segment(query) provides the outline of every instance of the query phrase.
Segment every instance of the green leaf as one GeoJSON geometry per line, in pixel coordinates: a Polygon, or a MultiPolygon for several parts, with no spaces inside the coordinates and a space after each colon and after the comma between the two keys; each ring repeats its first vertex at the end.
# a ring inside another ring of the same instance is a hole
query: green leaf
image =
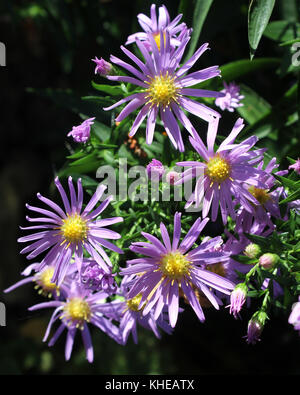
{"type": "Polygon", "coordinates": [[[294,181],[285,177],[280,176],[275,174],[273,174],[274,177],[281,182],[281,183],[284,187],[290,189],[288,190],[294,191],[298,190],[300,187],[300,181],[294,181]]]}
{"type": "Polygon", "coordinates": [[[258,260],[256,259],[252,259],[245,255],[231,255],[231,258],[240,263],[245,264],[252,264],[250,265],[256,264],[258,260]]]}
{"type": "Polygon", "coordinates": [[[93,81],[92,82],[92,86],[97,90],[108,94],[114,96],[119,96],[124,94],[123,89],[119,86],[114,86],[103,84],[98,84],[93,81]]]}
{"type": "Polygon", "coordinates": [[[96,159],[97,155],[96,152],[92,152],[92,153],[85,156],[84,157],[74,161],[75,162],[70,163],[70,166],[75,166],[87,164],[92,162],[96,159]]]}
{"type": "Polygon", "coordinates": [[[189,49],[185,58],[185,60],[187,60],[192,56],[195,51],[202,29],[204,23],[210,8],[212,4],[213,0],[196,0],[196,4],[194,8],[193,17],[193,32],[190,43],[189,48],[189,49]]]}
{"type": "Polygon", "coordinates": [[[240,102],[244,105],[237,109],[240,115],[251,125],[253,124],[270,112],[271,108],[271,105],[257,93],[246,85],[241,85],[241,94],[246,97],[240,102]]]}
{"type": "Polygon", "coordinates": [[[104,124],[98,121],[94,121],[94,123],[91,128],[92,130],[92,131],[99,140],[103,142],[108,141],[111,135],[111,128],[110,128],[104,124]]]}
{"type": "Polygon", "coordinates": [[[281,201],[280,201],[279,205],[294,201],[300,199],[300,187],[298,190],[292,193],[285,199],[281,201]]]}
{"type": "Polygon", "coordinates": [[[229,82],[239,78],[245,75],[259,70],[272,68],[276,67],[280,64],[281,60],[278,58],[260,58],[255,60],[244,59],[228,63],[220,67],[222,77],[224,80],[229,82]]]}
{"type": "Polygon", "coordinates": [[[250,48],[250,59],[253,59],[256,50],[258,46],[263,33],[268,23],[273,10],[275,4],[275,0],[251,0],[248,12],[248,37],[250,48]]]}
{"type": "Polygon", "coordinates": [[[275,41],[284,42],[289,42],[295,39],[296,37],[300,36],[300,24],[298,23],[294,23],[287,21],[284,20],[280,21],[273,21],[269,23],[264,32],[264,36],[265,36],[275,41]]]}

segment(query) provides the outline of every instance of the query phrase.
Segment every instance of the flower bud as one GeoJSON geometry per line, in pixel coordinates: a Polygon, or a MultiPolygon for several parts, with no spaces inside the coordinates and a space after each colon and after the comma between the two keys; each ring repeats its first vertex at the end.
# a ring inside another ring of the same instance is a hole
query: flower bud
{"type": "Polygon", "coordinates": [[[289,166],[288,170],[289,169],[293,169],[294,171],[300,175],[300,158],[298,158],[294,164],[289,166]]]}
{"type": "Polygon", "coordinates": [[[234,289],[231,294],[230,299],[230,314],[233,314],[236,319],[238,315],[238,314],[246,300],[246,299],[248,288],[245,283],[239,283],[234,289]]]}
{"type": "Polygon", "coordinates": [[[180,175],[175,171],[170,171],[166,176],[166,180],[170,185],[174,185],[177,180],[178,182],[180,175]]]}
{"type": "Polygon", "coordinates": [[[252,243],[245,248],[244,253],[247,256],[252,259],[257,258],[261,253],[261,249],[259,245],[252,243]]]}
{"type": "Polygon", "coordinates": [[[155,159],[151,159],[153,160],[148,164],[146,168],[149,179],[153,179],[157,180],[161,179],[165,171],[163,164],[159,161],[155,159]]]}
{"type": "Polygon", "coordinates": [[[79,143],[84,143],[89,139],[91,126],[94,122],[95,117],[93,118],[87,119],[79,125],[77,126],[73,126],[72,131],[69,132],[67,136],[72,136],[74,140],[75,141],[79,143]]]}
{"type": "Polygon", "coordinates": [[[260,342],[260,336],[262,332],[263,328],[263,325],[255,318],[251,318],[251,319],[248,324],[248,328],[247,332],[246,341],[248,344],[256,344],[259,340],[260,342]]]}
{"type": "Polygon", "coordinates": [[[263,254],[259,259],[259,263],[263,268],[268,269],[273,267],[277,264],[279,260],[279,256],[277,254],[269,253],[265,253],[267,254],[263,254]]]}
{"type": "Polygon", "coordinates": [[[99,73],[97,74],[104,76],[109,75],[111,72],[113,67],[112,64],[104,60],[103,58],[99,59],[96,56],[94,60],[93,58],[92,61],[96,63],[95,72],[95,74],[99,73]]]}
{"type": "Polygon", "coordinates": [[[292,307],[292,310],[288,319],[289,324],[293,325],[295,330],[299,331],[300,334],[300,297],[299,295],[298,302],[294,303],[292,307]]]}

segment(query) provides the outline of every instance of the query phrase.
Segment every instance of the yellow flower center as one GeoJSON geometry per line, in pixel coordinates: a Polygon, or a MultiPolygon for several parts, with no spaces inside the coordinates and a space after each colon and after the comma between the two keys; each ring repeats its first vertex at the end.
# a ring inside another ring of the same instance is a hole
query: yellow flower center
{"type": "Polygon", "coordinates": [[[143,309],[143,307],[141,308],[139,308],[139,306],[142,296],[142,294],[139,294],[134,297],[126,301],[127,307],[131,310],[137,312],[143,309]]]}
{"type": "Polygon", "coordinates": [[[61,318],[66,318],[66,320],[74,324],[76,324],[76,327],[82,329],[85,321],[89,322],[91,315],[91,310],[89,304],[82,298],[78,297],[74,297],[67,302],[64,307],[64,313],[61,318]]]}
{"type": "Polygon", "coordinates": [[[43,294],[45,296],[49,295],[48,296],[50,297],[53,293],[55,290],[57,295],[59,295],[59,288],[56,284],[51,281],[54,273],[54,267],[45,268],[42,272],[37,274],[35,280],[36,284],[35,289],[42,288],[39,290],[39,294],[43,294]]]}
{"type": "Polygon", "coordinates": [[[226,272],[223,263],[217,263],[215,264],[211,264],[206,266],[206,270],[210,271],[223,277],[226,277],[226,272]]]}
{"type": "Polygon", "coordinates": [[[218,154],[217,155],[211,158],[207,163],[207,167],[206,172],[212,182],[215,182],[220,183],[224,181],[228,178],[230,177],[230,166],[228,162],[218,154]]]}
{"type": "Polygon", "coordinates": [[[151,82],[144,81],[149,84],[149,88],[145,91],[149,94],[146,96],[148,100],[147,104],[150,103],[157,106],[161,105],[164,107],[168,107],[172,101],[177,102],[178,92],[177,92],[179,88],[176,85],[173,77],[169,76],[168,71],[165,75],[161,75],[151,78],[151,82]]]}
{"type": "Polygon", "coordinates": [[[163,274],[173,280],[182,278],[184,276],[189,274],[191,263],[185,256],[178,251],[174,252],[172,252],[165,255],[163,257],[160,262],[160,269],[163,274]]]}
{"type": "Polygon", "coordinates": [[[80,215],[76,214],[74,214],[70,216],[63,220],[63,224],[61,227],[61,231],[63,236],[65,240],[66,241],[70,243],[76,243],[80,241],[83,241],[87,236],[87,230],[88,228],[85,220],[82,219],[80,215]]]}
{"type": "MultiPolygon", "coordinates": [[[[153,34],[153,37],[156,43],[159,50],[160,51],[161,40],[160,36],[160,32],[159,32],[155,34],[153,34]]],[[[164,44],[166,43],[166,36],[165,31],[163,34],[164,44]]]]}
{"type": "Polygon", "coordinates": [[[269,194],[268,194],[267,190],[263,189],[257,188],[254,186],[250,186],[248,189],[248,190],[256,199],[261,205],[264,205],[270,198],[269,194]]]}

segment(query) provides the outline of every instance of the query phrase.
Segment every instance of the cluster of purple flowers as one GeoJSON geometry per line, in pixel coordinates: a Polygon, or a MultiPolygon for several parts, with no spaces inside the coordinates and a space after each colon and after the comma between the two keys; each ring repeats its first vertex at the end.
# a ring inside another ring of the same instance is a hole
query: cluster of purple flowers
{"type": "MultiPolygon", "coordinates": [[[[136,85],[137,91],[104,110],[110,110],[127,103],[115,120],[120,122],[137,110],[129,135],[134,136],[142,123],[146,119],[146,143],[152,143],[158,117],[173,145],[181,153],[185,149],[178,120],[186,130],[197,160],[178,162],[179,166],[187,167],[180,178],[170,175],[169,182],[176,185],[196,177],[195,189],[184,207],[202,206],[202,218],[195,219],[188,232],[181,237],[181,212],[175,212],[172,238],[167,228],[170,224],[160,223],[160,239],[151,233],[141,232],[145,240],[131,243],[130,250],[135,255],[120,272],[121,278],[117,283],[112,262],[106,250],[122,255],[122,249],[108,240],[117,240],[122,236],[107,227],[123,221],[120,217],[105,218],[102,214],[110,202],[110,196],[97,205],[106,188],[100,185],[85,207],[81,179],[77,180],[77,192],[70,176],[68,180],[69,197],[57,177],[54,181],[63,202],[63,208],[39,193],[37,198],[44,204],[44,208],[27,205],[27,209],[41,216],[27,219],[30,223],[39,223],[22,229],[34,232],[19,239],[19,243],[30,243],[20,251],[35,262],[21,273],[25,278],[5,291],[8,292],[26,283],[34,282],[40,294],[54,299],[31,307],[30,311],[46,308],[54,309],[43,341],[48,339],[52,326],[57,322],[61,322],[48,345],[53,345],[65,329],[67,333],[65,353],[66,359],[70,358],[77,329],[81,333],[88,361],[93,362],[93,350],[89,326],[93,324],[121,345],[126,344],[130,332],[137,343],[137,324],[160,336],[160,330],[170,334],[176,325],[181,310],[180,300],[191,306],[200,321],[206,320],[202,305],[209,303],[218,310],[226,302],[232,315],[237,318],[247,298],[247,284],[240,284],[236,271],[247,273],[254,265],[240,265],[230,256],[243,253],[258,256],[259,252],[244,235],[244,232],[266,236],[276,229],[272,218],[280,218],[279,198],[283,192],[282,188],[276,188],[273,172],[278,166],[274,157],[266,166],[264,160],[265,149],[254,147],[258,140],[256,136],[236,141],[244,126],[244,120],[239,118],[226,138],[217,147],[216,142],[221,114],[192,98],[216,98],[216,105],[231,112],[241,105],[242,96],[235,84],[225,85],[225,89],[219,92],[189,87],[221,75],[217,65],[188,73],[208,48],[208,43],[204,44],[182,65],[182,58],[192,32],[184,23],[180,23],[180,14],[172,22],[165,6],[160,7],[157,18],[155,5],[151,5],[151,18],[141,14],[137,16],[143,31],[129,36],[125,45],[135,43],[142,56],[143,61],[125,46],[120,48],[134,66],[112,55],[109,61],[126,70],[130,75],[113,75],[115,67],[101,58],[92,60],[96,63],[96,72],[110,80],[136,85]],[[220,236],[197,240],[209,220],[216,221],[219,211],[224,225],[228,222],[228,217],[236,221],[236,237],[229,233],[225,244],[220,236]],[[187,111],[207,122],[206,145],[186,114],[187,111]],[[44,256],[39,262],[35,261],[43,252],[44,256]]],[[[90,118],[72,129],[68,136],[81,143],[88,141],[94,118],[90,118]]],[[[155,159],[147,167],[149,178],[161,179],[165,170],[161,162],[155,159]]],[[[247,342],[252,343],[257,341],[262,328],[254,320],[249,326],[247,342]]],[[[299,330],[298,304],[290,316],[290,322],[299,330]]],[[[299,172],[299,167],[296,163],[292,168],[299,172]]]]}

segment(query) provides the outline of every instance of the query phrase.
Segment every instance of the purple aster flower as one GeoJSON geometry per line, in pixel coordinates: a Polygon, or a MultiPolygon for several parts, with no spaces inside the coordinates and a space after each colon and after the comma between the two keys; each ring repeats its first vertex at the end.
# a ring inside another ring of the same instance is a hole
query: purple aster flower
{"type": "Polygon", "coordinates": [[[112,64],[106,61],[102,58],[98,59],[99,58],[95,57],[96,58],[91,60],[96,63],[95,72],[96,75],[98,73],[99,75],[106,76],[111,73],[112,69],[112,64]]]}
{"type": "Polygon", "coordinates": [[[215,101],[215,105],[221,108],[221,110],[229,110],[227,111],[232,112],[238,107],[244,106],[242,105],[244,104],[238,102],[244,98],[244,96],[240,94],[240,87],[236,84],[234,82],[227,84],[224,81],[224,89],[220,91],[225,94],[225,96],[217,98],[215,101]]]}
{"type": "Polygon", "coordinates": [[[265,176],[265,172],[254,167],[262,158],[262,154],[265,150],[256,150],[250,151],[257,141],[257,137],[253,136],[245,140],[238,144],[234,144],[234,141],[244,126],[243,119],[239,118],[236,122],[231,132],[215,152],[214,146],[218,128],[218,119],[209,125],[207,137],[207,149],[200,138],[194,138],[190,137],[190,142],[199,155],[203,158],[205,162],[192,161],[178,162],[177,165],[191,167],[191,168],[183,172],[181,178],[176,184],[185,182],[192,178],[202,170],[202,174],[198,177],[194,192],[189,199],[186,205],[187,209],[194,201],[197,208],[203,200],[203,217],[206,217],[211,209],[211,217],[212,221],[216,220],[220,206],[223,223],[226,224],[228,215],[235,219],[236,215],[233,197],[249,211],[254,212],[253,204],[258,203],[254,196],[248,190],[249,185],[266,189],[266,185],[260,180],[265,176]]]}
{"type": "Polygon", "coordinates": [[[54,273],[55,267],[54,265],[48,266],[39,272],[38,270],[34,275],[30,275],[33,270],[37,270],[40,265],[39,263],[35,263],[30,265],[21,273],[25,278],[19,281],[3,291],[6,293],[8,293],[18,288],[23,285],[30,283],[35,283],[34,287],[40,295],[47,297],[52,297],[57,298],[61,295],[61,290],[63,287],[63,283],[59,288],[56,283],[52,282],[52,278],[54,273]]]}
{"type": "Polygon", "coordinates": [[[115,279],[116,273],[108,273],[103,270],[94,259],[83,259],[81,270],[80,278],[81,282],[85,287],[94,291],[99,291],[101,290],[105,292],[110,295],[116,292],[117,288],[117,283],[116,285],[115,279]]]}
{"type": "Polygon", "coordinates": [[[237,318],[241,309],[244,304],[246,300],[248,290],[247,286],[243,283],[239,283],[235,288],[231,294],[230,299],[230,314],[233,314],[235,318],[237,318]]]}
{"type": "Polygon", "coordinates": [[[212,239],[207,242],[201,243],[197,248],[190,250],[202,230],[209,220],[208,217],[202,221],[198,218],[187,233],[183,240],[179,243],[181,232],[181,213],[176,213],[174,217],[174,230],[172,243],[165,225],[161,222],[160,227],[163,243],[152,235],[142,231],[142,235],[151,243],[139,242],[133,243],[130,247],[131,251],[147,256],[127,261],[128,266],[120,272],[124,275],[136,275],[136,279],[126,297],[132,298],[141,294],[139,308],[143,308],[143,315],[148,314],[153,308],[154,314],[154,320],[158,318],[163,310],[167,306],[171,326],[175,327],[177,320],[179,308],[179,296],[184,294],[201,322],[205,319],[200,303],[196,296],[195,289],[200,290],[217,310],[219,306],[219,302],[211,290],[212,288],[228,295],[235,286],[232,282],[214,273],[199,267],[204,264],[208,265],[228,260],[228,254],[221,252],[208,252],[219,240],[212,239]]]}
{"type": "Polygon", "coordinates": [[[117,293],[119,298],[107,304],[107,305],[116,310],[116,315],[120,317],[120,335],[124,344],[128,343],[127,342],[130,332],[136,345],[138,342],[137,326],[139,325],[153,332],[157,338],[161,338],[160,329],[171,335],[172,329],[167,321],[168,315],[164,308],[163,310],[158,318],[154,320],[154,312],[150,311],[145,315],[143,315],[143,306],[139,307],[142,295],[140,294],[132,298],[127,297],[128,292],[134,281],[132,281],[132,276],[124,276],[120,288],[117,293]]]}
{"type": "Polygon", "coordinates": [[[292,169],[300,175],[300,158],[298,158],[294,164],[289,166],[289,168],[287,169],[292,169]]]}
{"type": "Polygon", "coordinates": [[[48,345],[53,346],[64,330],[67,329],[67,336],[65,350],[65,359],[69,360],[71,356],[75,337],[77,330],[80,330],[86,353],[87,360],[93,363],[93,347],[90,332],[88,326],[89,323],[94,325],[119,343],[121,343],[121,339],[119,333],[119,329],[111,322],[110,318],[115,318],[115,312],[103,304],[107,295],[103,292],[93,293],[81,287],[77,282],[73,282],[64,301],[55,301],[37,304],[28,309],[31,311],[47,308],[55,308],[46,331],[43,341],[46,341],[50,333],[53,324],[60,318],[61,323],[48,345]]]}
{"type": "Polygon", "coordinates": [[[163,164],[158,160],[156,159],[152,159],[152,161],[148,164],[146,168],[149,179],[153,179],[153,178],[158,180],[161,179],[165,171],[163,164]]]}
{"type": "MultiPolygon", "coordinates": [[[[182,14],[179,14],[172,22],[167,9],[163,4],[159,9],[159,14],[158,19],[156,13],[156,5],[152,3],[150,11],[151,15],[151,19],[143,14],[138,14],[137,18],[140,25],[144,31],[132,34],[127,39],[126,45],[136,42],[136,39],[142,41],[146,48],[151,52],[151,46],[152,44],[148,37],[149,33],[153,38],[159,50],[161,46],[161,31],[164,41],[166,37],[166,31],[168,31],[170,38],[170,45],[173,47],[178,47],[181,43],[180,39],[180,35],[183,31],[187,30],[185,23],[178,24],[182,17],[182,14]]],[[[190,33],[191,29],[187,31],[190,33]]]]}
{"type": "MultiPolygon", "coordinates": [[[[272,171],[279,166],[276,162],[276,158],[273,158],[267,165],[265,169],[263,170],[263,161],[260,162],[257,168],[260,170],[264,171],[260,179],[265,186],[264,188],[259,187],[252,185],[248,186],[248,190],[258,202],[254,205],[252,213],[247,210],[242,210],[240,216],[246,218],[242,218],[244,222],[251,221],[251,216],[255,217],[259,223],[263,223],[267,224],[270,228],[275,229],[275,227],[271,219],[271,215],[276,218],[281,218],[279,206],[279,199],[284,191],[282,187],[279,187],[270,192],[275,185],[276,181],[275,177],[272,175],[272,171]]],[[[274,174],[282,173],[281,171],[274,174]]]]}
{"type": "Polygon", "coordinates": [[[119,253],[123,253],[120,249],[105,239],[119,239],[121,236],[117,233],[104,227],[123,221],[123,218],[117,217],[96,220],[97,218],[105,209],[112,199],[112,196],[108,197],[96,208],[95,207],[107,186],[100,185],[84,209],[82,209],[83,199],[83,190],[80,178],[77,183],[78,193],[76,194],[71,176],[68,180],[71,201],[70,202],[57,176],[55,180],[55,184],[61,196],[64,206],[65,211],[55,203],[49,199],[44,197],[39,193],[37,195],[38,199],[51,208],[52,211],[28,205],[25,206],[30,210],[43,215],[38,218],[34,218],[26,217],[29,222],[36,222],[40,223],[39,225],[22,228],[28,230],[38,230],[38,232],[29,235],[18,239],[19,242],[30,242],[30,245],[21,250],[21,254],[28,254],[26,259],[33,259],[45,251],[49,250],[39,266],[38,271],[55,263],[55,268],[52,280],[53,283],[61,284],[69,267],[71,258],[74,255],[78,270],[80,273],[83,256],[83,248],[87,251],[98,264],[106,273],[110,273],[111,262],[102,246],[119,253]]]}
{"type": "Polygon", "coordinates": [[[213,66],[206,69],[196,71],[188,75],[186,74],[199,58],[208,48],[208,44],[203,44],[187,62],[180,66],[180,62],[189,39],[188,34],[184,37],[179,47],[175,51],[170,45],[170,37],[167,30],[165,40],[159,52],[152,34],[147,34],[153,51],[152,56],[138,38],[135,40],[145,60],[145,64],[127,49],[122,46],[122,50],[137,66],[140,70],[112,55],[111,61],[129,71],[134,76],[108,76],[109,80],[128,82],[143,89],[133,94],[104,109],[108,111],[129,101],[115,120],[120,122],[137,109],[142,106],[133,123],[129,136],[133,137],[143,121],[147,116],[146,135],[146,144],[152,144],[157,117],[159,113],[167,134],[175,148],[184,151],[184,146],[179,126],[177,120],[187,129],[190,134],[196,138],[197,133],[183,110],[190,112],[208,122],[212,122],[215,118],[219,118],[220,114],[201,103],[191,99],[185,96],[200,97],[221,97],[224,93],[200,89],[190,89],[191,86],[220,75],[219,66],[213,66]]]}
{"type": "Polygon", "coordinates": [[[298,302],[294,303],[292,307],[292,310],[289,316],[288,320],[289,324],[293,325],[295,330],[299,331],[299,335],[300,333],[300,295],[298,298],[298,302]]]}
{"type": "Polygon", "coordinates": [[[94,122],[95,117],[87,119],[79,125],[77,126],[73,126],[72,131],[69,132],[67,136],[72,136],[75,142],[82,143],[84,143],[89,139],[90,135],[90,130],[91,126],[94,122]]]}

